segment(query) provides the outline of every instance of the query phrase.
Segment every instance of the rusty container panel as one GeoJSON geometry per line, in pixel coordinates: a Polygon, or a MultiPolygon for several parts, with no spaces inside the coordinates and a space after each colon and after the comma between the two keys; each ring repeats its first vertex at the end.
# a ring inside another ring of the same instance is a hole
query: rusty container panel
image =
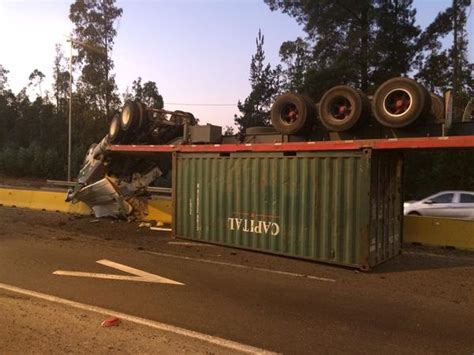
{"type": "Polygon", "coordinates": [[[277,254],[367,269],[399,253],[401,201],[399,194],[400,188],[401,161],[396,154],[372,154],[371,150],[337,152],[237,153],[220,154],[214,153],[178,153],[175,160],[174,233],[178,237],[277,254]]]}

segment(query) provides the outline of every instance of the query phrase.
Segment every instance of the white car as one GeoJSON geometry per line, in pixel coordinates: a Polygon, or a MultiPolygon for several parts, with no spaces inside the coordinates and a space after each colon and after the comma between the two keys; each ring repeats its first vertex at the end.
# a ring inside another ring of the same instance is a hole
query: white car
{"type": "Polygon", "coordinates": [[[461,218],[466,219],[474,219],[474,192],[466,191],[443,191],[419,201],[409,201],[404,203],[404,215],[432,216],[436,217],[461,218]]]}

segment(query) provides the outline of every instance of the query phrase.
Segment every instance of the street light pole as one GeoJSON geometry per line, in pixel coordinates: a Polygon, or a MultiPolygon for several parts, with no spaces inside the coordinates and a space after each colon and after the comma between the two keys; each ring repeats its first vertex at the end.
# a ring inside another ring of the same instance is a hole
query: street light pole
{"type": "Polygon", "coordinates": [[[69,72],[70,72],[69,81],[69,106],[68,129],[68,170],[67,177],[68,181],[71,181],[71,162],[72,140],[72,106],[72,66],[73,62],[72,57],[73,42],[76,44],[86,48],[100,54],[105,56],[107,59],[107,51],[103,49],[92,46],[88,44],[75,39],[71,36],[66,36],[70,45],[69,72]]]}
{"type": "Polygon", "coordinates": [[[71,161],[72,141],[71,137],[72,133],[72,81],[72,38],[69,40],[70,44],[70,49],[69,72],[69,106],[68,129],[68,170],[67,177],[68,181],[71,181],[71,161]]]}

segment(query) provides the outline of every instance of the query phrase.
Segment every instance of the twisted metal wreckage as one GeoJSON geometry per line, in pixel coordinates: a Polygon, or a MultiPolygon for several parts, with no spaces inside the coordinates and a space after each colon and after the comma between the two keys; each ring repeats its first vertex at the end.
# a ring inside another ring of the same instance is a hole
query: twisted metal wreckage
{"type": "Polygon", "coordinates": [[[452,98],[449,92],[442,98],[430,93],[414,80],[407,78],[394,78],[382,84],[371,97],[348,86],[337,86],[327,91],[316,105],[305,96],[289,92],[278,97],[272,107],[271,114],[272,127],[249,127],[243,136],[222,136],[222,127],[210,125],[198,125],[198,120],[188,112],[149,108],[139,101],[127,101],[120,114],[116,113],[111,122],[108,134],[97,144],[93,144],[88,151],[74,187],[68,191],[66,200],[74,202],[82,201],[92,209],[96,217],[140,218],[147,214],[147,202],[151,193],[171,194],[171,177],[172,155],[171,150],[141,155],[114,153],[110,146],[163,145],[177,147],[183,145],[210,144],[237,144],[306,142],[311,141],[337,141],[418,137],[463,136],[474,135],[474,98],[469,101],[460,120],[453,120],[452,98]]]}

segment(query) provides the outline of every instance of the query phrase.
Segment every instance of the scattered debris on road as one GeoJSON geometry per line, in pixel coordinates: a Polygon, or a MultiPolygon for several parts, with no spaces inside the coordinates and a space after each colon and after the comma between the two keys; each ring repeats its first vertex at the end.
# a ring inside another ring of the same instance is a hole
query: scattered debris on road
{"type": "Polygon", "coordinates": [[[160,231],[171,232],[172,230],[171,228],[161,227],[150,227],[150,230],[156,231],[160,231]]]}
{"type": "Polygon", "coordinates": [[[102,327],[108,327],[119,326],[121,322],[122,321],[118,318],[116,317],[112,317],[103,321],[101,324],[102,327]]]}

